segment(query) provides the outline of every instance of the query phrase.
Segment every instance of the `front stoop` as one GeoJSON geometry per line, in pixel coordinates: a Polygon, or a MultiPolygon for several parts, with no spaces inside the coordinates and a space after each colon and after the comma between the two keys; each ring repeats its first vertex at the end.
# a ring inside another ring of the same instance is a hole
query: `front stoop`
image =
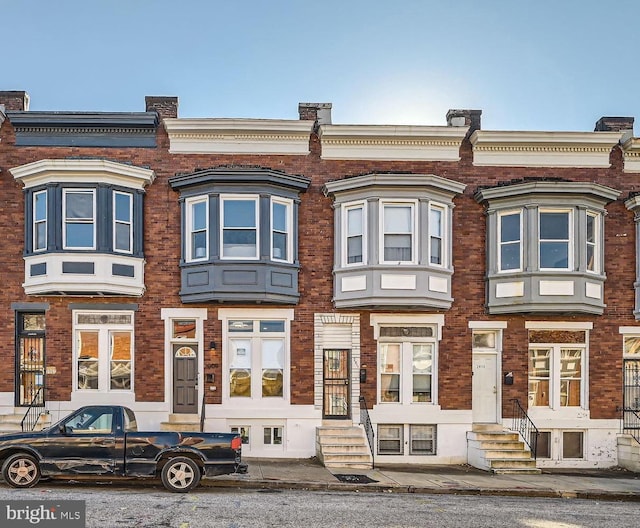
{"type": "Polygon", "coordinates": [[[626,434],[620,434],[617,439],[618,461],[619,466],[631,471],[640,472],[640,444],[633,436],[626,434]]]}
{"type": "Polygon", "coordinates": [[[536,467],[536,462],[531,456],[530,451],[526,449],[525,444],[521,441],[518,433],[506,430],[499,424],[473,424],[471,433],[467,431],[468,463],[474,467],[494,473],[505,474],[538,474],[542,471],[536,467]]]}
{"type": "MultiPolygon", "coordinates": [[[[0,415],[0,434],[15,432],[22,432],[21,425],[22,420],[24,417],[24,413],[19,414],[15,412],[14,414],[0,415]]],[[[38,431],[48,427],[51,425],[51,418],[47,411],[41,413],[39,417],[34,430],[38,431]]]]}
{"type": "Polygon", "coordinates": [[[168,421],[161,422],[160,427],[161,431],[192,432],[200,431],[200,416],[197,414],[177,414],[173,413],[169,414],[168,421]]]}
{"type": "Polygon", "coordinates": [[[316,452],[318,458],[326,468],[331,468],[372,469],[373,461],[366,436],[361,426],[347,425],[331,425],[316,427],[316,452]]]}

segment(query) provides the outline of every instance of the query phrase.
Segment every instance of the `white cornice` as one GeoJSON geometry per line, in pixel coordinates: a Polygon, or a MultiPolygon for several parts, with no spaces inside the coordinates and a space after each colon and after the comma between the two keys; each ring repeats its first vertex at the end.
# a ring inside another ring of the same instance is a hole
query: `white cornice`
{"type": "Polygon", "coordinates": [[[467,185],[445,178],[430,174],[394,174],[388,173],[378,174],[374,173],[358,176],[345,178],[328,182],[324,186],[326,193],[332,194],[364,188],[375,187],[394,187],[398,188],[407,187],[430,188],[436,189],[451,194],[459,194],[463,192],[467,185]]]}
{"type": "Polygon", "coordinates": [[[22,182],[26,188],[52,183],[104,183],[119,184],[136,189],[142,189],[147,185],[153,182],[156,173],[152,170],[122,163],[99,159],[45,159],[10,169],[14,179],[22,182]]]}
{"type": "Polygon", "coordinates": [[[624,143],[622,147],[623,148],[624,166],[624,172],[640,173],[640,138],[629,137],[624,143]]]}
{"type": "Polygon", "coordinates": [[[473,133],[470,139],[473,146],[474,165],[479,166],[561,167],[578,167],[605,168],[610,166],[609,157],[612,148],[617,145],[622,136],[623,132],[554,132],[532,131],[486,131],[478,130],[473,133]]]}
{"type": "Polygon", "coordinates": [[[303,155],[309,154],[309,140],[315,122],[311,120],[232,119],[226,118],[169,118],[163,120],[170,142],[170,152],[191,154],[204,153],[229,154],[258,154],[303,155]]]}
{"type": "Polygon", "coordinates": [[[468,127],[370,125],[322,125],[319,132],[322,148],[322,159],[360,159],[379,160],[460,161],[460,146],[468,131],[468,127]]]}

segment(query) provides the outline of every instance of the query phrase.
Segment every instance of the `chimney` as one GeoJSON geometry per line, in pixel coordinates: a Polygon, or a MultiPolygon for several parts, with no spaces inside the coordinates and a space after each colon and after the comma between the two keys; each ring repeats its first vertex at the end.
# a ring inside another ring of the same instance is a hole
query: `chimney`
{"type": "Polygon", "coordinates": [[[24,91],[0,91],[0,104],[5,106],[5,111],[29,111],[29,95],[24,91]]]}
{"type": "Polygon", "coordinates": [[[447,126],[469,126],[470,128],[468,133],[469,135],[475,131],[481,129],[481,116],[482,112],[481,110],[461,109],[451,109],[446,113],[447,126]]]}
{"type": "Polygon", "coordinates": [[[621,131],[633,131],[634,117],[601,117],[596,123],[594,131],[612,131],[616,132],[621,131]]]}
{"type": "Polygon", "coordinates": [[[316,125],[331,124],[331,113],[332,103],[299,103],[298,110],[300,120],[312,120],[316,122],[316,125]]]}
{"type": "Polygon", "coordinates": [[[178,118],[178,97],[166,96],[146,96],[145,101],[146,111],[148,112],[155,111],[162,118],[178,118]]]}

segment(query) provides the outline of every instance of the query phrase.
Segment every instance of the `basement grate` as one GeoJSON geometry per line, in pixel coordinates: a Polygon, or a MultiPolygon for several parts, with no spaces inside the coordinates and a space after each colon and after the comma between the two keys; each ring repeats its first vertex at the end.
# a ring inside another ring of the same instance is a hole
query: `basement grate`
{"type": "Polygon", "coordinates": [[[356,484],[366,484],[378,482],[378,481],[372,479],[366,475],[350,474],[335,474],[334,476],[340,481],[342,482],[356,484]]]}

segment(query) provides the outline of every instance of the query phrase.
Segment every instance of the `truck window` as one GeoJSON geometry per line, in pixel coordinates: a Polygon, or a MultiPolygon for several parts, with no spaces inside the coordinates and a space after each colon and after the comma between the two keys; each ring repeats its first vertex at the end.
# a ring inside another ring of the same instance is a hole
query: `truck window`
{"type": "Polygon", "coordinates": [[[71,418],[65,425],[67,432],[75,434],[107,434],[112,433],[113,421],[113,410],[110,408],[87,408],[81,413],[71,418]]]}

